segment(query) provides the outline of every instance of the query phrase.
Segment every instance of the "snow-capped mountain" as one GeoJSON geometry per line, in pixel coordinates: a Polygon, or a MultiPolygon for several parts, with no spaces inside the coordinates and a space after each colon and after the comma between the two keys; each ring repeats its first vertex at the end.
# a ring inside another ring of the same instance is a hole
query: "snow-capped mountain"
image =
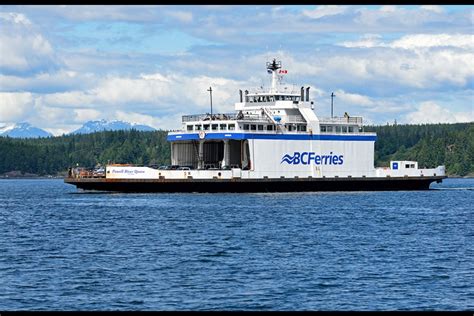
{"type": "Polygon", "coordinates": [[[115,120],[111,121],[107,121],[103,119],[96,121],[89,121],[85,123],[82,127],[70,133],[73,134],[86,134],[100,131],[109,130],[127,130],[134,129],[140,131],[154,131],[155,129],[149,126],[115,120]]]}
{"type": "Polygon", "coordinates": [[[52,134],[42,129],[35,127],[30,124],[25,122],[0,127],[0,136],[8,136],[14,138],[31,138],[46,137],[53,136],[52,134]]]}

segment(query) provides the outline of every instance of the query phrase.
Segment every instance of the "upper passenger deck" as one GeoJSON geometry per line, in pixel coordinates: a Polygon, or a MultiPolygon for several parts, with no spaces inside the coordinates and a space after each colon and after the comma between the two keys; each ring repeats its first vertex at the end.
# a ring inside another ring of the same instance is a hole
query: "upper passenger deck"
{"type": "Polygon", "coordinates": [[[267,64],[267,71],[272,74],[271,88],[265,91],[262,87],[251,92],[239,90],[240,102],[235,102],[235,112],[230,113],[182,115],[182,130],[169,133],[175,135],[180,133],[189,134],[196,134],[202,131],[206,133],[237,132],[245,133],[288,134],[359,134],[376,135],[372,133],[364,133],[362,116],[349,116],[346,112],[344,117],[318,118],[314,112],[314,101],[310,99],[309,87],[297,89],[295,85],[281,85],[282,75],[276,72],[281,68],[281,63],[274,60],[267,64]]]}

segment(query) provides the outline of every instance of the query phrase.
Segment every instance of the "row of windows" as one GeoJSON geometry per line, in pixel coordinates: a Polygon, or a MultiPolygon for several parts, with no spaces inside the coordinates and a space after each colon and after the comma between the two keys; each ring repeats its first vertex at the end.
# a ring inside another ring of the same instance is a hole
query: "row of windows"
{"type": "Polygon", "coordinates": [[[305,132],[307,130],[306,125],[300,124],[285,124],[286,129],[289,131],[300,131],[305,132]]]}
{"type": "Polygon", "coordinates": [[[271,131],[275,130],[274,125],[270,125],[250,124],[243,124],[242,127],[243,130],[247,130],[256,131],[256,130],[261,131],[268,130],[266,131],[271,131]]]}
{"type": "Polygon", "coordinates": [[[202,124],[197,125],[187,125],[187,131],[191,131],[210,130],[210,128],[215,131],[216,130],[235,130],[235,124],[202,124]]]}
{"type": "Polygon", "coordinates": [[[352,133],[355,131],[355,127],[353,126],[327,126],[323,125],[320,128],[322,133],[323,132],[328,132],[345,133],[352,133]]]}
{"type": "Polygon", "coordinates": [[[300,97],[301,96],[287,96],[281,95],[283,96],[277,95],[275,96],[248,96],[248,102],[252,103],[255,102],[265,102],[284,101],[299,101],[300,97]]]}
{"type": "MultiPolygon", "coordinates": [[[[215,131],[220,130],[235,130],[235,124],[200,124],[198,125],[187,125],[187,131],[199,131],[203,130],[206,131],[211,130],[215,131]]],[[[274,125],[254,124],[243,124],[241,127],[242,130],[259,131],[273,131],[277,129],[274,125]]],[[[289,131],[296,131],[307,132],[307,126],[303,124],[285,124],[286,129],[289,131]]]]}
{"type": "MultiPolygon", "coordinates": [[[[187,131],[198,131],[202,130],[206,131],[211,130],[215,131],[220,130],[235,130],[235,124],[199,124],[197,125],[187,125],[187,131]]],[[[321,125],[321,132],[325,132],[332,133],[330,132],[341,133],[354,133],[354,131],[357,131],[357,127],[353,126],[331,126],[321,125]]],[[[245,130],[256,131],[275,131],[275,125],[251,124],[243,124],[241,129],[245,130]]],[[[307,132],[307,126],[303,124],[285,124],[287,131],[296,131],[307,132]]]]}

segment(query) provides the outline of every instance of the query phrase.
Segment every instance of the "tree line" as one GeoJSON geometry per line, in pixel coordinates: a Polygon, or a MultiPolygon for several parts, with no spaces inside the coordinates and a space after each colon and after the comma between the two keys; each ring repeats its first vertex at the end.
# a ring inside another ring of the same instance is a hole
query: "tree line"
{"type": "MultiPolygon", "coordinates": [[[[67,135],[35,139],[20,139],[5,137],[0,137],[0,175],[13,171],[41,175],[63,175],[69,167],[76,166],[93,167],[99,164],[104,165],[108,163],[130,163],[140,165],[157,165],[170,164],[170,143],[166,141],[167,131],[162,130],[150,132],[132,130],[128,131],[106,131],[89,134],[67,135]]],[[[389,166],[389,160],[414,160],[419,162],[419,167],[430,168],[445,164],[448,175],[456,175],[463,176],[474,173],[474,123],[458,123],[454,124],[395,125],[377,126],[365,126],[365,131],[377,132],[377,139],[375,146],[375,166],[389,166]]]]}

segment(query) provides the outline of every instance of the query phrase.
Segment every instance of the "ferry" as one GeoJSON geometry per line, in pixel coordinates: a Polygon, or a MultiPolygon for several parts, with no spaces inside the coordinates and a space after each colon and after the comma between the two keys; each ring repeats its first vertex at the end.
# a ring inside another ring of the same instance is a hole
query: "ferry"
{"type": "Polygon", "coordinates": [[[343,117],[318,117],[314,110],[314,101],[310,96],[310,87],[296,87],[282,82],[286,70],[282,69],[281,61],[274,60],[266,63],[266,70],[271,76],[271,84],[267,90],[262,87],[252,90],[239,91],[239,102],[235,102],[235,112],[212,114],[212,87],[208,90],[211,95],[211,113],[182,116],[181,130],[169,132],[167,138],[171,146],[171,166],[139,166],[127,164],[109,164],[97,171],[71,167],[64,182],[83,190],[134,192],[274,192],[396,190],[425,190],[430,188],[430,184],[446,178],[444,165],[429,169],[419,169],[417,161],[391,161],[388,167],[374,168],[374,146],[377,133],[365,132],[362,116],[349,116],[346,112],[343,117]]]}

